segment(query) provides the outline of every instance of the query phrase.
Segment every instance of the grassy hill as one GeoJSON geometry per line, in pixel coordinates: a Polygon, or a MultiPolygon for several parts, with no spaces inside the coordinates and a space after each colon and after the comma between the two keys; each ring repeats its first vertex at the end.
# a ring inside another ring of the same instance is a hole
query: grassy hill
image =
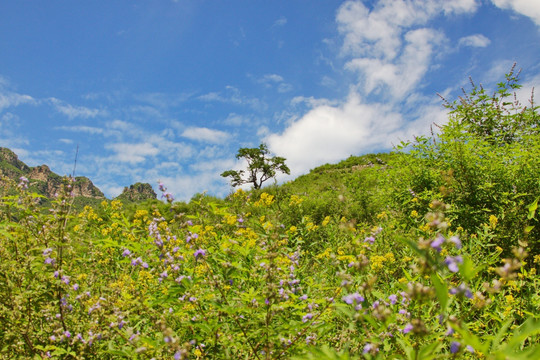
{"type": "Polygon", "coordinates": [[[421,137],[401,145],[393,153],[353,156],[337,164],[326,164],[286,184],[249,191],[238,190],[223,199],[197,194],[189,203],[148,200],[138,202],[106,201],[74,213],[70,207],[70,189],[63,183],[47,214],[40,212],[31,189],[3,178],[0,193],[0,358],[164,359],[540,359],[540,227],[537,210],[540,199],[540,118],[537,107],[525,108],[505,100],[516,83],[510,74],[497,93],[487,99],[480,90],[458,104],[453,104],[449,121],[435,137],[421,137]]]}

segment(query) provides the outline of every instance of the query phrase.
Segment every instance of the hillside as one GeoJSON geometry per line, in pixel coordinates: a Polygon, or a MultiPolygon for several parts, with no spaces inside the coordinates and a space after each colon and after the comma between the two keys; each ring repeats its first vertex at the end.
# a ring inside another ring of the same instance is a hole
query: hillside
{"type": "MultiPolygon", "coordinates": [[[[132,202],[125,200],[103,201],[74,214],[68,201],[70,188],[62,187],[47,213],[36,210],[34,194],[23,186],[0,187],[0,358],[109,359],[319,359],[323,360],[378,359],[540,359],[540,222],[537,212],[540,199],[540,117],[536,107],[524,109],[502,99],[508,97],[504,85],[489,101],[477,101],[478,92],[459,102],[440,134],[400,144],[394,153],[353,156],[337,164],[326,164],[288,183],[247,191],[239,189],[223,199],[197,194],[189,203],[152,201],[132,202]]],[[[12,157],[9,164],[12,168],[31,173],[12,157]]],[[[140,184],[124,191],[127,198],[132,190],[150,188],[140,184]]]]}
{"type": "MultiPolygon", "coordinates": [[[[28,186],[29,190],[43,196],[40,204],[45,207],[50,205],[50,200],[53,199],[62,187],[63,177],[51,171],[47,165],[43,165],[30,167],[20,160],[14,152],[7,148],[0,147],[0,175],[3,175],[17,182],[23,177],[29,180],[28,186]]],[[[84,205],[97,205],[105,199],[103,192],[93,184],[91,180],[83,176],[76,176],[72,185],[75,198],[74,207],[81,210],[84,205]]],[[[149,184],[138,183],[125,188],[119,198],[128,201],[140,201],[150,199],[155,199],[156,195],[149,184]]]]}

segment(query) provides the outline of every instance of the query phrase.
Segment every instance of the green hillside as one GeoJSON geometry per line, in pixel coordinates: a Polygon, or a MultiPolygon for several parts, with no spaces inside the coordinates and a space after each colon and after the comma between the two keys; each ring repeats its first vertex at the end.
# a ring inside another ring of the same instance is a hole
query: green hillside
{"type": "Polygon", "coordinates": [[[76,212],[72,207],[71,182],[65,179],[48,212],[41,212],[34,193],[24,180],[0,179],[0,358],[124,359],[540,359],[540,226],[537,208],[540,200],[540,117],[536,105],[525,107],[511,100],[519,84],[511,73],[492,96],[477,87],[457,103],[449,104],[449,121],[433,137],[419,137],[399,145],[393,153],[353,156],[339,163],[321,166],[290,182],[250,191],[237,190],[224,199],[198,194],[187,203],[179,202],[106,200],[76,212]]]}

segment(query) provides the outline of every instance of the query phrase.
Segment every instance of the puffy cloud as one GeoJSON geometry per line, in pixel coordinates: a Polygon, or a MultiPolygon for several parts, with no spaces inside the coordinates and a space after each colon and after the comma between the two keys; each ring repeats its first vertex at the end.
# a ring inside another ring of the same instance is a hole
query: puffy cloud
{"type": "Polygon", "coordinates": [[[145,161],[148,156],[153,156],[158,155],[159,151],[157,147],[150,143],[138,143],[134,144],[126,143],[112,143],[105,146],[115,152],[114,159],[120,162],[126,162],[131,164],[135,164],[140,163],[145,161]]]}
{"type": "Polygon", "coordinates": [[[489,45],[490,44],[490,40],[488,38],[481,34],[474,34],[476,35],[472,35],[464,37],[459,40],[459,45],[462,46],[481,47],[485,47],[489,45]]]}
{"type": "MultiPolygon", "coordinates": [[[[348,58],[345,68],[357,74],[359,80],[351,89],[346,100],[336,102],[327,99],[295,98],[290,104],[306,104],[310,109],[302,116],[293,117],[283,132],[266,136],[265,140],[273,152],[286,158],[293,175],[299,175],[320,164],[339,161],[353,154],[387,150],[402,140],[410,140],[413,136],[428,133],[432,122],[445,123],[447,113],[438,100],[422,98],[415,90],[421,83],[429,69],[433,66],[433,59],[446,40],[444,34],[427,26],[429,21],[442,14],[473,12],[478,6],[475,1],[465,0],[452,2],[431,0],[421,1],[383,0],[368,8],[361,1],[346,1],[338,10],[336,16],[339,31],[343,38],[341,56],[348,58]],[[380,95],[378,100],[373,101],[373,93],[380,95]]],[[[476,36],[476,45],[483,39],[476,36]]]]}
{"type": "Polygon", "coordinates": [[[351,155],[377,150],[384,150],[389,148],[400,140],[410,139],[411,135],[429,132],[429,124],[435,120],[444,120],[444,113],[441,106],[433,106],[424,108],[418,111],[414,121],[406,122],[402,115],[393,109],[391,105],[378,103],[370,104],[363,102],[360,96],[352,92],[346,102],[338,106],[321,105],[314,108],[280,134],[269,135],[265,140],[273,152],[286,158],[293,176],[301,174],[321,164],[338,161],[351,155]]]}
{"type": "Polygon", "coordinates": [[[229,138],[229,134],[225,132],[218,130],[211,129],[203,127],[189,127],[184,130],[181,136],[194,140],[215,143],[223,143],[229,138]]]}
{"type": "Polygon", "coordinates": [[[430,64],[435,46],[441,43],[444,37],[436,31],[431,29],[422,28],[410,31],[405,34],[406,45],[402,48],[401,55],[394,61],[390,62],[383,59],[370,57],[361,57],[353,59],[346,64],[347,69],[359,72],[360,77],[360,81],[364,80],[364,90],[369,93],[384,86],[389,90],[392,96],[399,99],[416,87],[426,72],[430,64]]]}
{"type": "Polygon", "coordinates": [[[540,26],[540,2],[535,0],[492,0],[492,3],[498,7],[504,9],[510,9],[520,14],[530,18],[538,26],[540,26]]]}

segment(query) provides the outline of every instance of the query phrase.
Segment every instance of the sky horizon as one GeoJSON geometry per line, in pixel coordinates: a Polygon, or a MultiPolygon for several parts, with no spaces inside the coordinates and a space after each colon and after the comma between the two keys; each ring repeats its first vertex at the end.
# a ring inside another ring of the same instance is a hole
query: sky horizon
{"type": "Polygon", "coordinates": [[[196,192],[225,197],[231,190],[228,180],[220,177],[220,172],[243,167],[234,157],[238,149],[266,143],[273,154],[285,157],[292,175],[279,177],[280,181],[291,180],[324,163],[336,163],[352,155],[390,151],[395,144],[429,132],[431,123],[445,123],[448,113],[437,93],[454,101],[469,84],[469,76],[492,91],[515,62],[522,69],[520,98],[526,103],[533,87],[540,87],[540,2],[532,0],[413,0],[347,1],[315,0],[277,1],[143,0],[98,1],[87,4],[63,0],[44,3],[36,0],[4,0],[0,5],[0,146],[12,149],[29,167],[45,164],[60,175],[71,174],[77,146],[78,154],[76,176],[86,176],[110,198],[119,195],[125,186],[146,181],[158,192],[158,180],[164,183],[177,200],[189,200],[196,192]]]}

